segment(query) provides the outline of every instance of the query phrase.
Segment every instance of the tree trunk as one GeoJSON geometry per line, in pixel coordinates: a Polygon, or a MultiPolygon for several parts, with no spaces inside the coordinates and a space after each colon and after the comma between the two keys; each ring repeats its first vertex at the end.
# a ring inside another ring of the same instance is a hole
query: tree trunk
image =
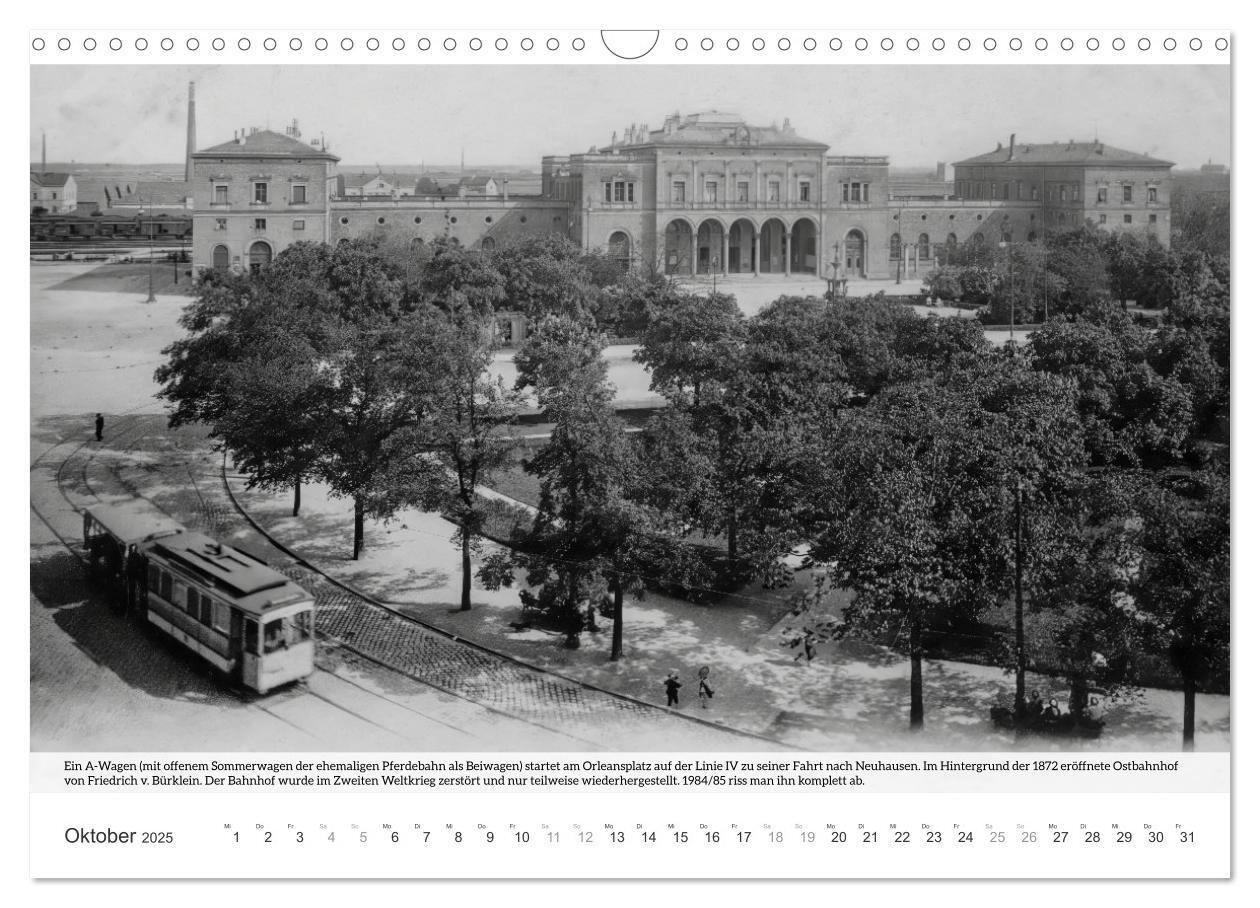
{"type": "Polygon", "coordinates": [[[294,481],[294,490],[292,516],[296,518],[299,514],[301,503],[302,480],[300,478],[294,481]]]}
{"type": "Polygon", "coordinates": [[[910,730],[918,730],[922,728],[924,719],[924,712],[922,678],[922,657],[921,620],[917,607],[911,616],[910,637],[910,651],[911,669],[910,692],[911,699],[910,712],[910,730]]]}
{"type": "Polygon", "coordinates": [[[733,509],[729,514],[728,519],[727,536],[728,558],[731,562],[735,561],[738,555],[737,536],[737,516],[733,509]]]}
{"type": "Polygon", "coordinates": [[[466,611],[471,609],[471,581],[472,577],[471,558],[471,529],[467,526],[463,526],[461,533],[461,555],[462,569],[460,610],[466,611]]]}
{"type": "Polygon", "coordinates": [[[1015,690],[1014,713],[1017,720],[1023,719],[1026,714],[1026,688],[1025,675],[1026,669],[1023,583],[1024,559],[1022,513],[1022,486],[1017,486],[1015,501],[1015,549],[1014,556],[1015,564],[1014,581],[1015,603],[1015,690]]]}
{"type": "Polygon", "coordinates": [[[357,496],[354,499],[354,526],[353,559],[357,561],[364,545],[364,504],[361,497],[357,496]]]}
{"type": "Polygon", "coordinates": [[[1194,741],[1195,732],[1196,686],[1194,678],[1187,674],[1183,674],[1183,751],[1193,751],[1195,746],[1194,741]]]}
{"type": "Polygon", "coordinates": [[[620,577],[615,575],[612,586],[614,598],[613,605],[613,626],[610,661],[618,661],[622,655],[623,625],[623,608],[624,594],[620,577]]]}

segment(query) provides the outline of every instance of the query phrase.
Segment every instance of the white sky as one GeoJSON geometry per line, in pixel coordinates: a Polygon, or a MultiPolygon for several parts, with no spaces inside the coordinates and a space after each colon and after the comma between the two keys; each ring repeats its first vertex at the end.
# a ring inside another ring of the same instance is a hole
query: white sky
{"type": "Polygon", "coordinates": [[[1014,131],[1020,141],[1086,140],[1096,136],[1108,144],[1169,159],[1184,167],[1230,162],[1230,72],[1227,66],[660,66],[288,66],[32,66],[30,160],[39,161],[41,131],[47,131],[50,161],[133,163],[180,162],[184,156],[187,82],[197,82],[198,147],[231,140],[234,128],[268,126],[279,131],[296,116],[306,139],[323,134],[344,165],[455,164],[465,148],[468,165],[517,164],[537,167],[541,155],[581,152],[634,122],[659,127],[666,114],[714,108],[743,114],[755,126],[790,118],[800,135],[831,144],[832,153],[888,154],[894,166],[930,165],[988,151],[1014,131]]]}

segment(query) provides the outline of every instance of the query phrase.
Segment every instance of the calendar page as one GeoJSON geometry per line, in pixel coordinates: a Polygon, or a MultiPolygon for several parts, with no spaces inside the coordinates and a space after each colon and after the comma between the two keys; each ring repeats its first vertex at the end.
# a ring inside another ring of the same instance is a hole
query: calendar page
{"type": "Polygon", "coordinates": [[[29,30],[30,625],[29,874],[34,880],[345,879],[471,880],[1224,879],[1231,878],[1231,45],[1228,28],[1051,26],[711,24],[625,28],[433,20],[396,10],[388,20],[177,25],[170,19],[34,23],[29,30]]]}

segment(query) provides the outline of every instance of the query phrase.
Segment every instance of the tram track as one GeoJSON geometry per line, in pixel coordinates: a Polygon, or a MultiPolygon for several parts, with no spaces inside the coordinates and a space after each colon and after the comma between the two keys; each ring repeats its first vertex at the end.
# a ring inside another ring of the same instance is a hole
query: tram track
{"type": "MultiPolygon", "coordinates": [[[[643,725],[646,732],[665,718],[657,707],[528,664],[460,638],[378,602],[334,579],[275,541],[245,511],[231,491],[225,459],[217,469],[194,470],[195,462],[207,458],[204,450],[173,449],[188,455],[146,470],[164,475],[171,487],[155,501],[131,476],[124,456],[143,449],[149,420],[160,417],[132,415],[112,432],[108,458],[88,440],[76,446],[59,462],[54,479],[62,499],[76,514],[116,489],[117,494],[146,499],[177,521],[200,528],[216,538],[230,538],[246,527],[283,557],[267,559],[316,597],[317,631],[323,649],[339,648],[373,665],[436,692],[462,700],[490,714],[526,724],[585,748],[607,749],[609,742],[599,740],[599,725],[606,721],[643,725]],[[178,504],[181,487],[188,496],[183,507],[178,504]],[[107,479],[95,470],[103,464],[107,479]],[[206,483],[215,474],[220,482],[206,483]]],[[[454,731],[464,730],[316,665],[316,672],[454,731]]],[[[717,738],[741,737],[761,740],[775,749],[782,746],[773,739],[669,712],[667,719],[711,730],[717,738]]],[[[387,726],[332,700],[302,684],[304,693],[375,727],[391,732],[387,726]]],[[[247,701],[252,706],[315,738],[319,736],[275,711],[278,701],[247,701]]],[[[83,560],[77,549],[32,502],[32,510],[68,550],[83,560]]],[[[32,471],[63,444],[51,445],[31,464],[32,471]]]]}
{"type": "MultiPolygon", "coordinates": [[[[95,442],[90,439],[77,445],[58,463],[54,478],[58,493],[67,506],[77,515],[93,503],[75,499],[67,488],[67,475],[76,475],[71,463],[95,442]]],[[[65,550],[86,568],[87,560],[81,546],[74,544],[55,524],[53,516],[45,513],[32,502],[31,510],[65,550]]],[[[269,704],[242,698],[242,703],[249,708],[261,711],[315,740],[321,740],[319,735],[284,716],[269,704]]],[[[84,492],[95,502],[104,501],[89,478],[89,471],[100,453],[98,448],[84,459],[77,471],[77,478],[84,492]]],[[[304,683],[298,686],[303,695],[308,695],[352,716],[359,721],[393,732],[372,719],[312,690],[304,683]]],[[[142,417],[131,417],[126,426],[111,433],[113,439],[131,440],[145,428],[142,417]]],[[[127,494],[140,497],[134,485],[123,478],[115,466],[106,467],[127,494]]],[[[48,460],[48,455],[69,442],[62,442],[47,447],[30,465],[32,471],[48,460]]],[[[348,683],[344,678],[317,665],[314,671],[325,674],[341,683],[348,683]]],[[[80,650],[99,664],[104,664],[94,654],[80,646],[80,650]]],[[[155,503],[151,502],[169,516],[175,517],[155,503]]],[[[121,453],[128,453],[131,449],[126,447],[121,453]]],[[[381,697],[385,701],[395,703],[388,698],[381,697]]],[[[369,689],[353,685],[371,693],[369,689]]]]}
{"type": "MultiPolygon", "coordinates": [[[[30,463],[31,471],[48,464],[56,450],[74,445],[56,464],[53,480],[58,494],[68,510],[77,515],[109,494],[92,476],[92,469],[104,461],[93,439],[77,443],[62,441],[49,446],[30,463]]],[[[103,464],[121,494],[147,500],[168,516],[190,525],[200,524],[218,536],[224,536],[234,529],[228,525],[222,506],[207,499],[190,465],[183,463],[183,471],[199,505],[191,520],[186,514],[176,513],[143,495],[137,485],[123,474],[123,468],[116,462],[103,464]]],[[[258,710],[315,740],[323,740],[319,734],[286,716],[277,707],[300,697],[309,697],[353,718],[395,736],[405,743],[406,738],[371,717],[313,689],[307,681],[279,693],[283,699],[261,701],[238,689],[242,703],[249,708],[258,710]]],[[[362,695],[373,697],[392,708],[404,710],[422,720],[471,737],[465,728],[409,706],[329,669],[316,665],[314,671],[334,683],[353,688],[362,695]]],[[[490,712],[533,725],[537,723],[489,708],[411,675],[339,641],[321,634],[323,647],[344,649],[383,669],[438,692],[471,702],[490,712]]],[[[144,437],[146,427],[144,416],[132,416],[111,432],[111,453],[124,455],[133,452],[135,439],[144,437]]],[[[86,567],[87,560],[81,546],[72,541],[73,533],[58,527],[56,518],[32,502],[30,509],[64,549],[86,567]]],[[[594,742],[545,726],[538,726],[553,734],[573,739],[575,743],[596,746],[594,742]]],[[[102,664],[91,652],[83,650],[93,661],[102,664]]]]}

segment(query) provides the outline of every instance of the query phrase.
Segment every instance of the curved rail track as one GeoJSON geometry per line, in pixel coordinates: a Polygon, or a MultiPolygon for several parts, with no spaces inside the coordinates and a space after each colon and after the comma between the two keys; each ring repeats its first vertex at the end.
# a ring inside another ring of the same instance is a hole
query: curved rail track
{"type": "MultiPolygon", "coordinates": [[[[64,441],[48,446],[31,464],[31,472],[56,465],[53,480],[63,504],[59,514],[43,513],[32,498],[32,512],[77,559],[84,556],[76,528],[67,529],[67,510],[77,516],[92,503],[110,498],[143,497],[184,524],[234,542],[255,533],[268,548],[267,561],[314,593],[322,657],[339,653],[400,675],[426,688],[470,702],[490,714],[530,725],[554,739],[555,747],[583,749],[632,746],[638,738],[667,740],[672,728],[690,746],[781,748],[770,738],[723,727],[584,684],[471,643],[395,611],[327,577],[297,555],[271,540],[243,511],[230,492],[226,470],[209,462],[204,438],[167,430],[162,416],[131,414],[114,419],[106,443],[64,441]]],[[[357,682],[343,674],[319,665],[310,681],[266,697],[241,696],[246,704],[316,738],[315,733],[284,714],[284,706],[302,697],[312,697],[364,724],[392,734],[392,726],[339,700],[329,688],[345,688],[344,693],[379,704],[388,713],[442,725],[448,733],[468,733],[462,720],[448,721],[357,682]]]]}

